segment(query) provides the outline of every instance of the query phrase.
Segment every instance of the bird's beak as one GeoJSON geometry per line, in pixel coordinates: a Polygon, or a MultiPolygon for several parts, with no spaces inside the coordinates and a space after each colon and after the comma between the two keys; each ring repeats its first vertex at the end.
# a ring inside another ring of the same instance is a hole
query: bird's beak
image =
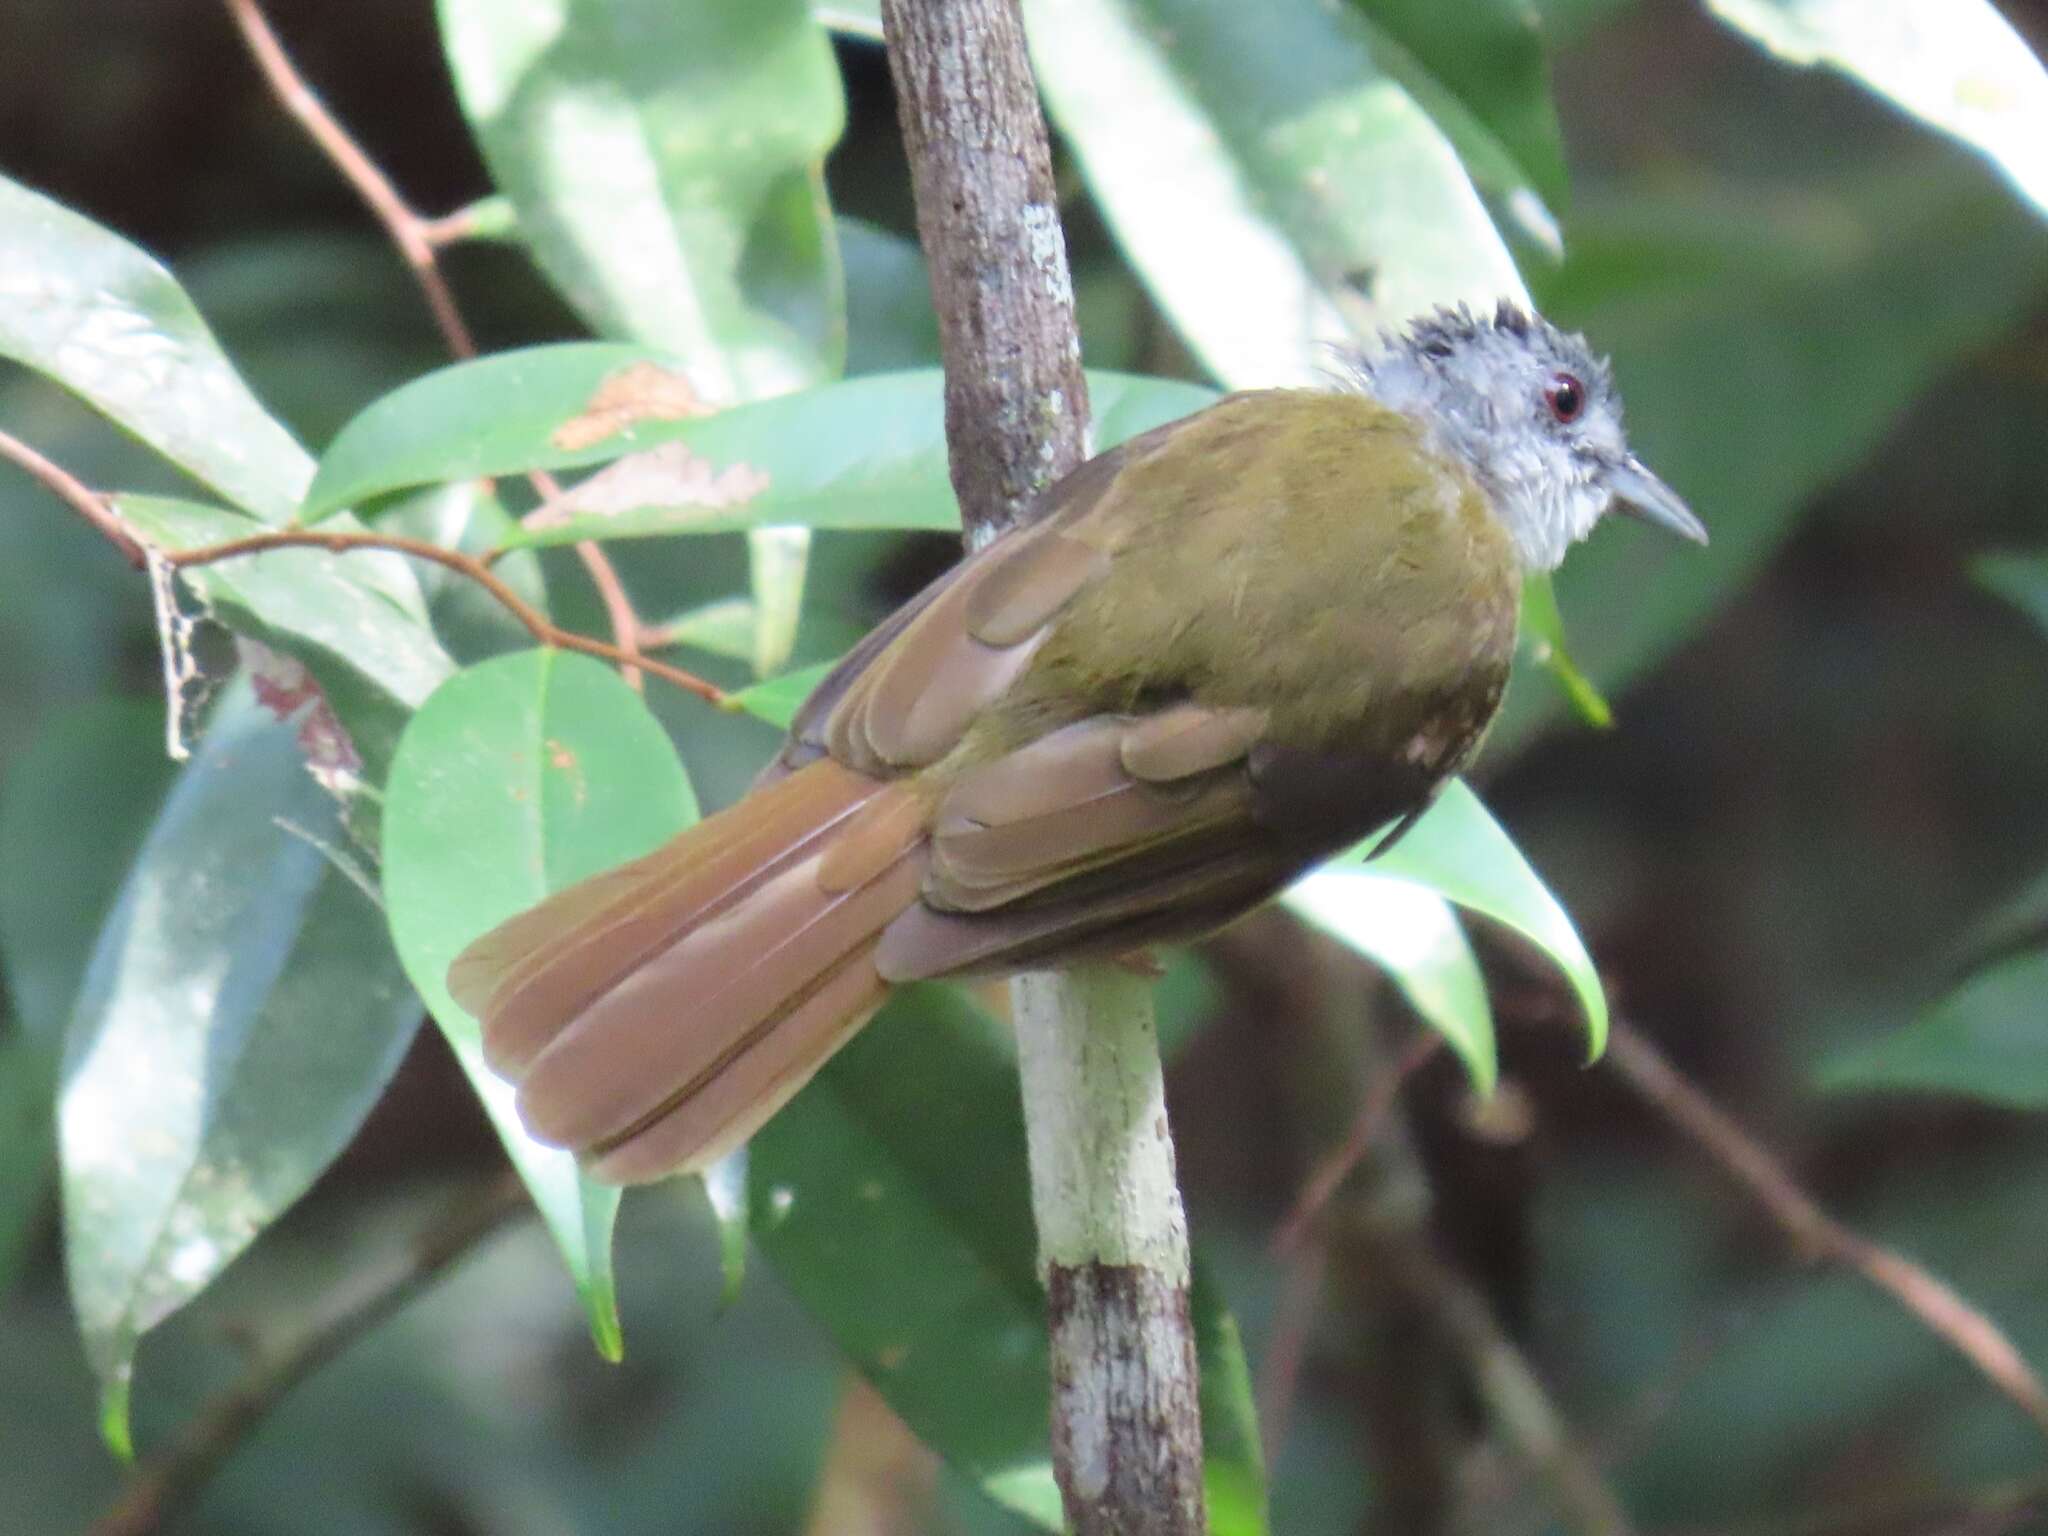
{"type": "Polygon", "coordinates": [[[1677,494],[1634,455],[1630,455],[1619,468],[1607,474],[1607,484],[1623,510],[1630,515],[1702,545],[1708,544],[1708,531],[1677,494]]]}

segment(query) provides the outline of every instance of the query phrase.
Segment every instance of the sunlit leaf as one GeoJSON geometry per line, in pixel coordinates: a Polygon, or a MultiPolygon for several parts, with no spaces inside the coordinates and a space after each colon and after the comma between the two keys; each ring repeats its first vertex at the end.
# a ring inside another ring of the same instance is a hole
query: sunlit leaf
{"type": "MultiPolygon", "coordinates": [[[[1058,1528],[1058,1497],[1051,1480],[1044,1298],[1038,1279],[1023,1126],[1009,1032],[951,987],[911,987],[756,1136],[750,1147],[749,1185],[755,1240],[791,1288],[916,1434],[997,1498],[1048,1528],[1058,1528]]],[[[1193,1297],[1203,1379],[1212,1529],[1220,1535],[1261,1532],[1263,1477],[1249,1420],[1242,1348],[1213,1288],[1198,1281],[1193,1297]]]]}
{"type": "Polygon", "coordinates": [[[1988,0],[1706,0],[1710,10],[1785,61],[1804,66],[1824,64],[1846,74],[1906,112],[1986,155],[2041,214],[2048,215],[2048,73],[2023,38],[1988,0]]]}
{"type": "Polygon", "coordinates": [[[1555,212],[1561,211],[1566,192],[1562,145],[1535,10],[1528,0],[1468,0],[1465,4],[1443,5],[1434,0],[1347,0],[1353,10],[1367,20],[1373,38],[1373,61],[1403,85],[1456,147],[1469,173],[1484,191],[1504,199],[1537,196],[1555,212]]]}
{"type": "Polygon", "coordinates": [[[1335,874],[1364,873],[1376,879],[1416,886],[1511,928],[1542,951],[1561,969],[1578,998],[1586,1025],[1592,1057],[1604,1051],[1609,1013],[1599,973],[1567,914],[1480,800],[1461,780],[1448,783],[1434,806],[1388,850],[1368,859],[1378,840],[1372,837],[1325,868],[1335,874]]]}
{"type": "Polygon", "coordinates": [[[1375,54],[1376,31],[1359,8],[1314,0],[1269,0],[1253,7],[1191,0],[1030,0],[1025,7],[1034,61],[1052,116],[1073,145],[1091,187],[1128,258],[1206,367],[1232,387],[1315,382],[1329,371],[1329,343],[1355,339],[1437,304],[1523,295],[1522,282],[1451,141],[1375,54]]]}
{"type": "MultiPolygon", "coordinates": [[[[507,353],[436,371],[371,404],[339,434],[325,456],[307,504],[309,517],[403,488],[541,468],[568,468],[679,443],[688,453],[652,463],[649,495],[670,494],[671,504],[633,505],[630,477],[617,479],[629,498],[603,512],[521,532],[520,544],[798,525],[820,528],[957,528],[957,510],[946,468],[942,377],[937,369],[867,376],[702,416],[662,413],[656,359],[644,350],[574,343],[507,353]],[[654,406],[649,414],[593,408],[592,402],[621,397],[616,381],[637,376],[648,386],[623,396],[654,406]],[[597,417],[589,432],[563,430],[597,417]]],[[[1098,442],[1107,446],[1212,402],[1215,392],[1177,381],[1098,373],[1089,378],[1098,442]]]]}
{"type": "Polygon", "coordinates": [[[253,396],[178,283],[157,261],[124,239],[44,196],[0,177],[0,353],[50,376],[204,483],[265,521],[280,522],[291,514],[313,471],[309,456],[253,396]]]}
{"type": "Polygon", "coordinates": [[[840,32],[874,41],[881,41],[883,34],[879,0],[812,0],[811,11],[821,24],[840,32]]]}
{"type": "Polygon", "coordinates": [[[445,986],[448,966],[470,940],[564,886],[647,852],[697,819],[694,795],[669,740],[638,697],[602,664],[568,653],[529,650],[486,662],[451,677],[421,708],[401,739],[385,795],[383,886],[393,939],[409,976],[448,1039],[550,1227],[583,1300],[600,1351],[616,1358],[621,1346],[609,1243],[619,1192],[585,1180],[571,1155],[533,1142],[519,1123],[510,1085],[493,1075],[482,1059],[479,1024],[456,1004],[445,986]]]}
{"type": "Polygon", "coordinates": [[[106,1427],[117,1445],[125,1435],[123,1407],[137,1339],[190,1299],[308,1187],[354,1132],[397,1064],[420,1018],[373,903],[296,830],[341,841],[338,806],[306,773],[292,723],[276,719],[239,688],[225,703],[159,815],[96,942],[68,1032],[59,1118],[69,1280],[89,1359],[107,1397],[106,1427]]]}
{"type": "Polygon", "coordinates": [[[2048,1108],[2048,950],[2035,950],[1994,963],[1964,981],[1905,1028],[1831,1056],[1816,1073],[1820,1087],[1833,1090],[1901,1090],[1957,1093],[1999,1104],[2023,1108],[2048,1108]]]}
{"type": "Polygon", "coordinates": [[[721,1280],[720,1305],[729,1307],[737,1300],[744,1282],[750,1227],[747,1190],[748,1150],[744,1145],[720,1159],[701,1174],[704,1190],[718,1227],[721,1280]]]}
{"type": "Polygon", "coordinates": [[[488,0],[439,0],[439,15],[458,94],[498,187],[515,205],[518,233],[562,292],[601,334],[669,349],[705,401],[717,407],[802,387],[838,370],[844,342],[839,275],[823,181],[823,158],[843,129],[844,101],[829,42],[801,0],[679,5],[670,0],[529,0],[513,8],[488,0]]]}
{"type": "Polygon", "coordinates": [[[1292,912],[1371,959],[1387,973],[1425,1022],[1438,1031],[1458,1054],[1479,1093],[1490,1095],[1498,1077],[1492,1014],[1483,977],[1466,935],[1447,901],[1405,879],[1381,877],[1368,866],[1333,866],[1310,874],[1290,888],[1282,900],[1292,912]]]}

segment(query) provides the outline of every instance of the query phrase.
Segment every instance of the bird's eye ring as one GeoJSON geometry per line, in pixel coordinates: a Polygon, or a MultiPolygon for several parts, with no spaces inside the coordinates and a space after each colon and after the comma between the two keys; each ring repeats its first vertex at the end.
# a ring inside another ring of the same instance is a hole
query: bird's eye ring
{"type": "Polygon", "coordinates": [[[1582,414],[1585,403],[1585,391],[1580,379],[1568,372],[1560,372],[1552,376],[1544,390],[1545,401],[1554,419],[1561,424],[1570,424],[1582,414]]]}

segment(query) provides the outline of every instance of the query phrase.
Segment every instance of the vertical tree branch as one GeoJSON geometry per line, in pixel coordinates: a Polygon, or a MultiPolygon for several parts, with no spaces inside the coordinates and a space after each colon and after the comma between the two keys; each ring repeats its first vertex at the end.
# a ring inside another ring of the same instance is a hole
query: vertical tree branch
{"type": "Polygon", "coordinates": [[[945,368],[946,425],[952,475],[971,547],[986,543],[1018,519],[1030,497],[1088,457],[1089,405],[1074,318],[1072,287],[1054,193],[1048,142],[1029,65],[1017,0],[883,0],[882,11],[901,124],[912,172],[920,236],[929,263],[945,368]]]}
{"type": "MultiPolygon", "coordinates": [[[[1185,1225],[1175,1175],[1148,987],[1130,973],[1100,968],[1018,978],[1012,993],[1051,1346],[1054,1465],[1074,1532],[1189,1536],[1204,1529],[1200,1425],[1185,1225]]],[[[1045,131],[1025,50],[1018,0],[883,0],[882,15],[942,338],[951,470],[971,546],[985,543],[1023,516],[1032,496],[1087,456],[1088,405],[1045,131]]]]}
{"type": "Polygon", "coordinates": [[[1148,981],[1125,970],[1098,966],[1021,976],[1011,985],[1042,1274],[1047,1288],[1053,1388],[1052,1434],[1055,1466],[1070,1524],[1078,1535],[1184,1536],[1205,1530],[1197,1366],[1189,1305],[1189,1249],[1164,1101],[1163,1078],[1148,981]]]}

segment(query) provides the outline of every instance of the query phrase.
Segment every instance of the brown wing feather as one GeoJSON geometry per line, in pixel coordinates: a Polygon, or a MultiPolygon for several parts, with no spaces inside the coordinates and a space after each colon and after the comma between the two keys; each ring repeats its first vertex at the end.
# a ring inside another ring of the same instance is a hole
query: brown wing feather
{"type": "Polygon", "coordinates": [[[1039,962],[1081,959],[1202,935],[1277,891],[1319,859],[1426,802],[1433,781],[1358,755],[1278,750],[1258,739],[1255,712],[1178,705],[1141,718],[1097,717],[1070,725],[963,776],[937,808],[923,898],[890,924],[877,951],[877,968],[890,981],[1009,970],[1039,962]],[[1154,777],[1141,778],[1129,771],[1133,761],[1154,777]]]}
{"type": "MultiPolygon", "coordinates": [[[[553,1144],[590,1148],[617,1144],[652,1119],[689,1103],[742,1068],[762,1090],[816,1042],[784,1027],[806,998],[848,965],[859,965],[879,930],[914,898],[921,874],[920,860],[903,860],[856,889],[826,892],[817,879],[822,854],[813,853],[775,872],[726,920],[702,921],[583,1009],[533,1060],[519,1084],[519,1108],[533,1134],[553,1144]]],[[[712,1130],[724,1116],[709,1104],[699,1118],[712,1130]]]]}
{"type": "Polygon", "coordinates": [[[703,822],[661,849],[602,877],[567,888],[464,951],[450,971],[451,991],[485,1022],[484,1047],[493,1069],[515,1078],[566,1023],[689,927],[742,900],[761,879],[819,841],[876,793],[877,785],[840,771],[796,775],[703,822]]]}
{"type": "MultiPolygon", "coordinates": [[[[1045,491],[1018,527],[940,575],[863,637],[827,674],[795,714],[785,746],[761,777],[766,783],[829,752],[833,722],[851,694],[872,687],[871,678],[885,657],[895,666],[899,640],[939,601],[988,580],[987,593],[958,598],[966,632],[987,646],[1003,648],[1027,643],[1083,585],[1107,573],[1107,558],[1063,538],[1062,547],[1045,551],[1037,540],[1040,532],[1071,527],[1109,491],[1126,462],[1164,443],[1183,423],[1173,422],[1147,432],[1097,456],[1045,491]]],[[[864,732],[856,742],[873,772],[884,766],[864,732]]],[[[977,709],[993,695],[977,692],[977,709]]]]}

